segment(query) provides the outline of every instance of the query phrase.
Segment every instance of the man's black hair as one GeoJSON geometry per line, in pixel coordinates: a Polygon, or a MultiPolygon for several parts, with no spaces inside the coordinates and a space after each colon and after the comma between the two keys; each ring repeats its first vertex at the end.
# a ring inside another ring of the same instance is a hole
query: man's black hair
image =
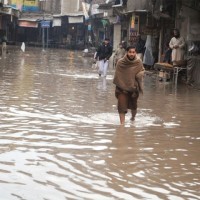
{"type": "Polygon", "coordinates": [[[176,32],[180,33],[179,29],[175,28],[174,27],[173,31],[178,31],[176,32]]]}
{"type": "Polygon", "coordinates": [[[110,41],[109,38],[105,38],[104,40],[106,41],[110,41]]]}
{"type": "Polygon", "coordinates": [[[136,51],[136,47],[134,46],[128,46],[126,49],[127,53],[130,49],[135,49],[136,51]]]}
{"type": "Polygon", "coordinates": [[[180,37],[180,33],[179,29],[175,28],[172,30],[177,32],[177,36],[174,37],[178,38],[180,37]]]}

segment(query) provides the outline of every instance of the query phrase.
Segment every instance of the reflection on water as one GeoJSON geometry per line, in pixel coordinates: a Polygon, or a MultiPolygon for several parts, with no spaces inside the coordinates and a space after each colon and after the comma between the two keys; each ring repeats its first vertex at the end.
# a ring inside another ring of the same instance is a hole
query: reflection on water
{"type": "Polygon", "coordinates": [[[179,85],[176,91],[171,83],[160,83],[153,77],[146,75],[145,80],[145,90],[144,95],[140,97],[138,113],[135,122],[129,121],[130,113],[126,116],[126,123],[124,127],[119,125],[119,120],[116,108],[116,100],[114,96],[114,87],[112,83],[113,72],[110,68],[107,78],[98,77],[97,70],[91,68],[91,58],[83,58],[80,52],[73,52],[62,50],[50,50],[43,52],[39,49],[30,49],[24,54],[13,49],[7,57],[0,60],[0,174],[0,191],[2,200],[33,200],[96,199],[101,200],[120,199],[137,200],[141,199],[192,200],[199,199],[200,178],[199,145],[200,138],[199,129],[199,92],[190,90],[184,86],[179,85]]]}

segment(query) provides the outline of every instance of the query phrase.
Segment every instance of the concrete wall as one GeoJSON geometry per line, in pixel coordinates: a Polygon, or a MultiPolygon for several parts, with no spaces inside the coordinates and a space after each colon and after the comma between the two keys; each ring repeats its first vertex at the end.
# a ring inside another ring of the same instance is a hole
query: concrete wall
{"type": "Polygon", "coordinates": [[[116,50],[118,46],[121,41],[121,24],[114,24],[114,29],[113,44],[113,50],[116,50]]]}
{"type": "Polygon", "coordinates": [[[61,7],[61,14],[64,14],[62,15],[66,14],[78,12],[80,7],[79,8],[80,4],[80,0],[62,0],[61,7]]]}
{"type": "Polygon", "coordinates": [[[149,0],[128,0],[127,5],[127,10],[129,11],[138,10],[136,9],[143,10],[147,10],[151,8],[151,1],[149,0]]]}
{"type": "Polygon", "coordinates": [[[197,11],[188,7],[183,6],[181,13],[179,13],[177,17],[176,24],[177,28],[179,28],[182,36],[187,40],[193,40],[200,41],[200,13],[197,11]]]}
{"type": "Polygon", "coordinates": [[[60,14],[61,12],[61,0],[46,0],[45,10],[47,13],[56,14],[60,14]]]}
{"type": "Polygon", "coordinates": [[[44,4],[44,8],[46,13],[56,14],[60,14],[61,12],[61,0],[46,0],[46,2],[44,1],[45,2],[40,2],[44,4]]]}

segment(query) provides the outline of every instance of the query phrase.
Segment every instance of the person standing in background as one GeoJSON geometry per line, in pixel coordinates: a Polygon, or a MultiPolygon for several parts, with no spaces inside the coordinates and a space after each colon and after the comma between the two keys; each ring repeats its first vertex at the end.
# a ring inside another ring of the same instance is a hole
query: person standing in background
{"type": "Polygon", "coordinates": [[[164,52],[164,57],[163,62],[165,63],[169,63],[170,65],[171,61],[171,56],[172,50],[169,46],[169,43],[167,43],[165,48],[166,48],[164,52]]]}
{"type": "Polygon", "coordinates": [[[178,29],[174,29],[173,33],[174,37],[172,37],[171,41],[170,39],[169,45],[172,50],[172,61],[173,65],[175,65],[177,61],[183,61],[184,59],[184,55],[185,51],[184,46],[185,48],[185,42],[184,38],[180,36],[180,33],[178,29]]]}
{"type": "Polygon", "coordinates": [[[123,57],[125,55],[126,51],[123,46],[122,43],[120,43],[116,51],[115,50],[114,59],[114,68],[115,68],[117,63],[119,59],[123,57]]]}
{"type": "Polygon", "coordinates": [[[141,35],[139,35],[137,36],[137,40],[136,49],[137,55],[142,61],[143,59],[143,58],[145,50],[145,42],[146,41],[142,40],[141,35]]]}
{"type": "Polygon", "coordinates": [[[145,44],[145,49],[146,47],[143,59],[143,63],[145,66],[145,67],[149,68],[149,67],[151,68],[154,64],[155,59],[154,58],[153,54],[152,41],[152,37],[151,35],[147,35],[146,43],[145,44]]]}
{"type": "Polygon", "coordinates": [[[4,35],[1,40],[2,44],[1,54],[4,55],[2,54],[6,53],[7,47],[7,37],[4,35]]]}
{"type": "Polygon", "coordinates": [[[112,50],[113,51],[111,44],[110,46],[110,40],[107,38],[105,38],[103,44],[101,45],[100,46],[97,51],[95,58],[95,60],[99,59],[98,65],[99,63],[99,71],[98,69],[99,76],[103,75],[105,78],[107,74],[108,64],[109,60],[112,54],[112,50]]]}

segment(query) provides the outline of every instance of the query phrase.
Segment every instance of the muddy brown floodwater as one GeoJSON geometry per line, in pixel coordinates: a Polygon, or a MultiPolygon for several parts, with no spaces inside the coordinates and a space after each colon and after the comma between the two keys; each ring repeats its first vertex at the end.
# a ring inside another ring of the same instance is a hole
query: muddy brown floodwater
{"type": "Polygon", "coordinates": [[[10,47],[9,54],[0,58],[0,200],[7,200],[152,200],[196,200],[200,198],[200,91],[190,89],[179,83],[176,89],[172,83],[165,83],[157,81],[156,77],[149,74],[145,74],[145,82],[144,95],[140,96],[138,113],[135,122],[129,122],[130,114],[126,115],[126,123],[124,127],[119,125],[119,120],[116,108],[116,100],[114,96],[114,86],[112,82],[114,71],[111,67],[106,78],[98,77],[96,69],[91,69],[91,58],[83,57],[81,52],[69,51],[62,49],[52,49],[44,52],[40,49],[28,47],[25,53],[20,52],[19,47],[10,47]]]}

